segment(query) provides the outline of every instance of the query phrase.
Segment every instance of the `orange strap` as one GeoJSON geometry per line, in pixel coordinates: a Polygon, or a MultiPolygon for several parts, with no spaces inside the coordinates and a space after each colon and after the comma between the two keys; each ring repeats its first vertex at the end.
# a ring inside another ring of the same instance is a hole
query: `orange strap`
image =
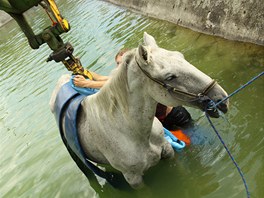
{"type": "Polygon", "coordinates": [[[176,131],[171,131],[172,134],[180,140],[184,142],[185,142],[185,143],[187,146],[190,145],[191,141],[189,137],[185,134],[184,134],[182,130],[174,130],[176,131]]]}

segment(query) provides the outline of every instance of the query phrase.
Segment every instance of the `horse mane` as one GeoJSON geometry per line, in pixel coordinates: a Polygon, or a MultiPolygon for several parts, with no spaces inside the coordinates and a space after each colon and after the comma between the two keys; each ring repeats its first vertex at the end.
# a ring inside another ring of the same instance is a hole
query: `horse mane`
{"type": "Polygon", "coordinates": [[[128,113],[129,107],[128,103],[129,93],[128,79],[127,70],[130,63],[135,54],[134,50],[130,50],[124,55],[123,60],[119,67],[115,69],[111,72],[110,78],[108,81],[101,89],[96,95],[96,102],[100,108],[104,109],[104,111],[108,112],[109,115],[113,115],[114,113],[118,111],[119,113],[124,114],[128,113]]]}

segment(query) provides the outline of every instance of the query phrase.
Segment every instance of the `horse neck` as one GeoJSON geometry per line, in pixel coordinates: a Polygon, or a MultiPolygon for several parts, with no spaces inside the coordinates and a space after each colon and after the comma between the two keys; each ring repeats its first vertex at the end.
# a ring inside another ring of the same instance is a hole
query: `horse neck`
{"type": "Polygon", "coordinates": [[[151,132],[150,128],[152,127],[153,121],[155,115],[157,103],[153,98],[151,98],[147,91],[147,85],[146,78],[144,78],[144,75],[140,69],[139,69],[134,61],[133,60],[128,69],[128,73],[129,89],[132,94],[129,97],[129,116],[132,120],[136,122],[135,125],[139,128],[141,128],[141,133],[145,131],[145,133],[151,132]]]}
{"type": "Polygon", "coordinates": [[[129,65],[124,65],[120,66],[109,81],[104,86],[94,97],[89,97],[84,100],[90,104],[86,104],[94,111],[93,115],[97,115],[98,119],[104,117],[112,123],[108,124],[115,125],[113,124],[124,126],[123,128],[129,128],[142,134],[150,133],[154,118],[156,109],[157,102],[152,99],[146,92],[146,84],[143,79],[141,75],[143,75],[141,71],[137,68],[136,63],[132,60],[129,65]]]}

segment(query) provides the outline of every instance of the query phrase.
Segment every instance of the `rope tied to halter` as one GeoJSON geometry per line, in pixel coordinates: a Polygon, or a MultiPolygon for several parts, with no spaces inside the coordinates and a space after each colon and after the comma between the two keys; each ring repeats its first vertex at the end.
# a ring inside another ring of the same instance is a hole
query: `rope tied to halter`
{"type": "Polygon", "coordinates": [[[245,84],[243,85],[239,88],[220,101],[216,103],[215,103],[211,100],[209,103],[208,107],[205,110],[205,114],[207,119],[220,141],[224,147],[230,158],[237,169],[241,177],[246,190],[247,198],[250,198],[250,195],[247,183],[243,173],[239,166],[235,160],[227,146],[214,125],[207,112],[209,108],[210,110],[213,109],[214,109],[218,111],[217,106],[236,94],[254,81],[260,77],[264,74],[264,71],[254,77],[245,84]]]}

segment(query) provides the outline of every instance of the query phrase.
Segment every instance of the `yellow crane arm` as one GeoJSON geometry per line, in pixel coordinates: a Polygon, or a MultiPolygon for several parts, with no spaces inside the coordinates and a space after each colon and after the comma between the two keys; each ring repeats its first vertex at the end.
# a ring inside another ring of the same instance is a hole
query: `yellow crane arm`
{"type": "Polygon", "coordinates": [[[67,20],[62,17],[56,4],[54,0],[0,0],[0,9],[5,11],[13,17],[21,28],[28,40],[30,45],[34,49],[38,49],[41,44],[47,43],[48,45],[53,51],[47,60],[48,61],[54,60],[56,62],[62,62],[68,70],[73,72],[73,74],[79,74],[90,79],[93,79],[92,74],[88,70],[84,69],[79,59],[75,58],[73,55],[73,51],[74,49],[70,43],[64,43],[60,36],[60,34],[70,31],[70,26],[67,20]],[[46,11],[48,15],[52,22],[51,26],[46,28],[40,33],[36,35],[35,34],[30,26],[27,22],[23,14],[27,10],[36,5],[41,5],[46,11]]]}

